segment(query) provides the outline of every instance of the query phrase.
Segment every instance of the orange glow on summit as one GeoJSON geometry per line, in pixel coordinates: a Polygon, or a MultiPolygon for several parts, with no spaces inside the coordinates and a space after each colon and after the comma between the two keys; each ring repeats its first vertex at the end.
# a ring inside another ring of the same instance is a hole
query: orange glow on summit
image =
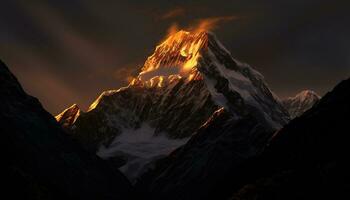
{"type": "MultiPolygon", "coordinates": [[[[191,73],[196,73],[197,62],[200,57],[200,52],[207,49],[207,32],[203,31],[191,32],[180,30],[170,36],[160,44],[156,48],[154,54],[149,57],[146,61],[137,79],[141,81],[150,81],[153,77],[157,76],[162,77],[167,77],[171,75],[176,75],[181,77],[185,77],[190,80],[195,76],[191,73]]],[[[171,30],[175,30],[174,26],[171,30]]]]}
{"type": "Polygon", "coordinates": [[[149,57],[148,57],[137,78],[131,81],[130,85],[140,84],[139,83],[152,87],[161,87],[169,81],[170,76],[178,78],[185,78],[189,81],[202,79],[196,68],[202,52],[207,50],[208,46],[208,32],[216,28],[219,22],[231,20],[236,18],[229,16],[225,16],[221,17],[206,18],[198,21],[196,25],[186,29],[191,31],[179,30],[178,26],[175,22],[172,26],[170,26],[167,32],[167,38],[162,41],[156,48],[153,54],[149,57]]]}

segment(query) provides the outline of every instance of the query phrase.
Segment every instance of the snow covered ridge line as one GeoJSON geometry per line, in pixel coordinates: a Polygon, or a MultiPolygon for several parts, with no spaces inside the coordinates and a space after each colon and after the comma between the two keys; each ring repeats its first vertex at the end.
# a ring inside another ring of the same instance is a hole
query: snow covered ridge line
{"type": "Polygon", "coordinates": [[[233,58],[230,54],[217,39],[215,35],[211,34],[207,34],[210,39],[208,41],[208,49],[202,53],[199,63],[198,70],[207,77],[207,79],[218,82],[223,80],[228,83],[228,90],[239,95],[247,105],[259,110],[268,123],[277,129],[279,128],[289,120],[288,116],[286,116],[286,112],[280,103],[280,102],[270,90],[264,80],[264,77],[259,72],[249,65],[241,62],[233,58]],[[278,113],[277,115],[285,116],[282,121],[274,116],[274,112],[278,113]],[[215,69],[211,67],[215,65],[215,69]]]}
{"type": "Polygon", "coordinates": [[[287,98],[283,100],[283,104],[284,106],[288,111],[291,117],[293,118],[297,117],[301,115],[306,111],[308,110],[320,100],[321,98],[316,92],[309,90],[305,90],[295,95],[297,96],[287,98]]]}
{"type": "Polygon", "coordinates": [[[313,99],[321,99],[321,96],[320,96],[315,92],[311,90],[304,90],[302,91],[295,96],[294,97],[290,97],[287,99],[294,99],[292,100],[300,99],[302,101],[313,99]]]}
{"type": "MultiPolygon", "coordinates": [[[[258,87],[263,86],[264,93],[269,93],[268,96],[278,103],[280,102],[268,88],[263,76],[252,67],[233,58],[230,53],[221,43],[213,33],[207,32],[198,32],[191,34],[190,32],[180,31],[170,37],[157,47],[155,53],[148,58],[139,76],[133,80],[132,85],[150,86],[151,87],[156,86],[161,87],[170,77],[175,75],[180,78],[187,78],[186,81],[197,80],[206,80],[208,88],[211,92],[214,101],[217,101],[217,104],[228,109],[222,94],[218,94],[212,86],[218,82],[205,72],[211,73],[215,70],[222,77],[229,81],[231,90],[238,92],[246,101],[259,107],[259,102],[256,102],[256,98],[252,97],[251,93],[258,87]],[[210,63],[201,63],[205,57],[209,57],[210,63]],[[209,66],[210,68],[213,64],[216,69],[205,69],[209,66]],[[188,62],[192,63],[188,69],[188,62]]],[[[278,124],[274,123],[267,113],[265,116],[270,122],[275,124],[276,127],[280,127],[278,124]]],[[[259,94],[253,94],[253,96],[262,96],[259,94]]]]}

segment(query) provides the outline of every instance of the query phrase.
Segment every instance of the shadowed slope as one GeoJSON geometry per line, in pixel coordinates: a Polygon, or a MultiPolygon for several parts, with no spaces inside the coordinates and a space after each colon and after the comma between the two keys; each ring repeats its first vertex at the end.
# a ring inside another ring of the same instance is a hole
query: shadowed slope
{"type": "Polygon", "coordinates": [[[111,169],[101,160],[95,156],[89,154],[81,149],[79,145],[69,139],[55,120],[49,113],[45,111],[37,99],[26,94],[16,79],[4,64],[0,60],[0,130],[4,144],[5,159],[3,158],[5,165],[5,175],[2,179],[5,186],[5,190],[12,199],[121,199],[131,199],[132,188],[126,178],[120,173],[111,169]]]}

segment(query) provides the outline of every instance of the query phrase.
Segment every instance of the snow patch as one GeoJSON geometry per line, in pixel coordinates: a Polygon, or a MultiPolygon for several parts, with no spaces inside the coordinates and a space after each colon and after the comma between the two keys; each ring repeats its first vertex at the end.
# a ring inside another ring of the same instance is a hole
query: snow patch
{"type": "Polygon", "coordinates": [[[181,73],[181,71],[179,67],[175,67],[176,66],[172,67],[165,67],[154,69],[156,70],[148,71],[140,73],[139,78],[144,81],[147,81],[156,76],[165,76],[167,77],[171,75],[176,75],[181,73]]]}
{"type": "Polygon", "coordinates": [[[100,148],[97,153],[98,156],[104,159],[108,159],[114,157],[123,156],[127,155],[127,163],[119,169],[128,177],[131,182],[135,182],[137,177],[138,177],[149,168],[147,168],[148,164],[157,159],[168,155],[174,150],[187,142],[189,138],[178,140],[180,139],[170,139],[165,136],[167,134],[162,134],[154,136],[155,129],[148,124],[144,122],[141,127],[137,129],[123,129],[122,134],[116,137],[112,144],[107,147],[103,145],[100,148]]]}
{"type": "Polygon", "coordinates": [[[217,90],[215,88],[216,81],[208,78],[205,76],[204,75],[204,80],[206,84],[207,88],[209,91],[211,95],[212,100],[219,106],[224,108],[229,109],[228,104],[227,106],[228,101],[225,96],[221,93],[217,92],[217,90]]]}

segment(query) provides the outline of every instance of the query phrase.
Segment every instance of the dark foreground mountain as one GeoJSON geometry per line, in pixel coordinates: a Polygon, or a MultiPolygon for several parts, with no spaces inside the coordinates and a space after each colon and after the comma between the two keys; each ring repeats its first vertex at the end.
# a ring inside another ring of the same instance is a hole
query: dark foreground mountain
{"type": "MultiPolygon", "coordinates": [[[[101,157],[107,159],[114,159],[123,158],[124,162],[115,162],[122,165],[120,169],[130,178],[134,180],[148,168],[147,166],[155,160],[168,155],[173,150],[186,143],[197,130],[218,110],[222,109],[231,116],[230,121],[234,122],[249,115],[252,120],[249,125],[253,126],[260,126],[261,132],[266,131],[271,132],[282,127],[289,119],[288,114],[270,90],[264,80],[263,76],[252,67],[233,58],[213,34],[205,31],[178,31],[156,47],[154,54],[147,59],[138,76],[133,79],[128,86],[118,90],[106,91],[93,103],[87,112],[82,112],[74,105],[56,117],[61,124],[90,151],[95,152],[101,157]]],[[[244,134],[241,130],[236,131],[244,134]]],[[[212,133],[216,135],[220,133],[212,133]]]]}
{"type": "Polygon", "coordinates": [[[304,90],[296,95],[295,97],[291,97],[283,100],[282,102],[284,107],[285,107],[292,119],[293,118],[300,116],[306,111],[309,109],[320,100],[320,96],[315,93],[314,91],[308,90],[304,90]]]}
{"type": "Polygon", "coordinates": [[[165,159],[158,162],[156,168],[144,175],[137,186],[151,193],[154,199],[188,200],[205,199],[227,199],[231,196],[234,200],[268,199],[348,199],[350,195],[350,185],[348,181],[350,177],[349,166],[349,146],[350,98],[350,79],[340,83],[333,91],[329,93],[315,106],[300,117],[295,119],[272,137],[271,142],[266,149],[262,150],[270,136],[252,116],[247,115],[239,120],[232,120],[231,116],[222,111],[215,114],[191,139],[186,145],[178,149],[165,159]]]}
{"type": "Polygon", "coordinates": [[[233,199],[238,200],[259,199],[263,200],[280,199],[290,200],[295,199],[350,199],[350,185],[349,181],[350,177],[350,159],[349,155],[350,149],[348,144],[350,137],[349,135],[350,131],[349,125],[350,121],[350,79],[347,79],[336,86],[333,91],[327,94],[312,108],[300,117],[293,120],[276,135],[262,156],[250,166],[250,170],[246,170],[245,174],[258,174],[255,178],[235,193],[233,199]]]}
{"type": "Polygon", "coordinates": [[[62,129],[52,116],[47,112],[43,108],[37,99],[26,94],[16,79],[4,64],[0,60],[0,130],[4,157],[2,157],[3,174],[1,178],[3,191],[2,197],[6,199],[131,199],[132,188],[130,184],[127,180],[120,172],[113,170],[103,161],[94,155],[91,155],[81,149],[79,145],[72,141],[64,134],[62,129]]]}

